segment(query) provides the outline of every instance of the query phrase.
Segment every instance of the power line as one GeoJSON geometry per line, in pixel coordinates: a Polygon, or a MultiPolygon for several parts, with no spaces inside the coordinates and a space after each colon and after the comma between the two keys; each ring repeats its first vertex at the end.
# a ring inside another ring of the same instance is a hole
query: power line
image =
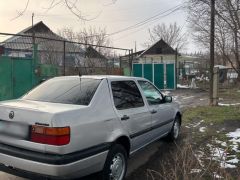
{"type": "MultiPolygon", "coordinates": [[[[112,36],[123,32],[128,31],[132,29],[136,29],[137,28],[145,25],[149,23],[150,22],[158,20],[160,18],[166,17],[167,16],[177,11],[183,7],[183,4],[178,4],[180,5],[177,5],[165,11],[158,13],[135,24],[122,29],[112,33],[106,34],[107,37],[112,36]],[[167,13],[169,14],[166,14],[167,13]]],[[[95,34],[93,35],[88,36],[90,37],[96,37],[101,35],[99,34],[95,34]]],[[[135,32],[134,30],[133,34],[135,32]]],[[[42,15],[37,15],[40,16],[42,15]]],[[[138,32],[137,30],[136,32],[138,32]]]]}
{"type": "Polygon", "coordinates": [[[178,5],[171,8],[163,12],[161,12],[144,20],[133,25],[127,27],[115,32],[108,34],[106,35],[111,36],[117,34],[133,29],[137,28],[146,24],[152,21],[154,21],[160,17],[158,16],[163,16],[164,15],[165,18],[166,14],[165,16],[164,14],[165,14],[170,11],[170,12],[171,13],[167,14],[168,15],[176,11],[183,7],[182,3],[181,5],[178,5]]]}
{"type": "MultiPolygon", "coordinates": [[[[175,12],[181,8],[182,8],[182,6],[177,8],[165,15],[155,18],[152,20],[142,25],[143,26],[145,26],[137,30],[127,34],[119,38],[114,40],[115,41],[122,39],[124,39],[124,38],[129,36],[130,35],[145,29],[145,27],[149,22],[153,22],[149,25],[152,25],[156,21],[165,17],[175,12]]],[[[185,23],[181,28],[182,30],[183,26],[185,26],[186,23],[186,21],[185,23]]],[[[135,28],[141,27],[139,26],[135,28]]]]}

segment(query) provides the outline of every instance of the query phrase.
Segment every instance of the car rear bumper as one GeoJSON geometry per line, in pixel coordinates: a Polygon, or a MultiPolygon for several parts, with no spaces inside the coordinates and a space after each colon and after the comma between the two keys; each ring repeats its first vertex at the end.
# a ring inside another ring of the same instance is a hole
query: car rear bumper
{"type": "Polygon", "coordinates": [[[42,176],[54,178],[54,177],[59,178],[66,179],[85,176],[89,174],[97,172],[102,170],[107,156],[108,150],[110,146],[109,144],[104,144],[78,152],[65,155],[59,155],[49,154],[34,152],[13,147],[6,145],[0,144],[0,170],[16,175],[26,177],[23,175],[38,176],[42,176]]]}

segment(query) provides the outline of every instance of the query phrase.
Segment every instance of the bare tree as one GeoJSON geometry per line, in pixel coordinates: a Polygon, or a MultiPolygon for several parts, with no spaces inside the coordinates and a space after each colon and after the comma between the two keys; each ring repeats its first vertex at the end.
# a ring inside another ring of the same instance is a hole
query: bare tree
{"type": "MultiPolygon", "coordinates": [[[[78,0],[52,0],[50,1],[49,2],[48,7],[44,8],[46,9],[46,12],[51,10],[58,6],[62,6],[61,5],[65,6],[67,10],[71,12],[72,14],[78,18],[83,21],[90,21],[97,18],[101,13],[101,10],[98,14],[91,18],[87,18],[86,15],[83,14],[79,7],[80,7],[80,1],[78,0]]],[[[31,2],[30,0],[26,0],[26,2],[24,6],[24,9],[19,11],[18,9],[17,14],[14,18],[13,18],[10,20],[14,20],[22,16],[27,11],[28,7],[31,2]]],[[[110,0],[111,3],[106,4],[108,5],[111,5],[116,3],[117,0],[110,0]]]]}
{"type": "MultiPolygon", "coordinates": [[[[108,55],[109,53],[106,48],[100,47],[96,47],[99,46],[110,46],[111,44],[111,42],[107,35],[106,28],[97,28],[94,26],[89,26],[91,27],[81,29],[80,31],[76,32],[74,32],[72,28],[65,28],[58,30],[58,34],[62,37],[70,41],[74,41],[87,44],[90,44],[97,45],[93,47],[96,49],[96,50],[104,55],[108,55]]],[[[88,46],[89,45],[85,46],[88,47],[88,46]]]]}
{"type": "Polygon", "coordinates": [[[153,44],[162,39],[167,43],[174,48],[177,48],[178,50],[182,50],[186,47],[187,43],[187,37],[186,33],[183,32],[182,27],[178,26],[176,22],[172,24],[168,24],[170,25],[168,27],[165,23],[159,24],[153,27],[153,29],[149,29],[149,39],[147,43],[144,45],[148,46],[153,44]]]}
{"type": "MultiPolygon", "coordinates": [[[[231,65],[239,75],[240,80],[240,52],[239,48],[240,38],[240,9],[239,11],[240,4],[240,0],[222,0],[220,1],[216,1],[216,20],[215,29],[216,29],[215,33],[216,53],[221,59],[224,66],[228,61],[231,65]]],[[[207,49],[209,48],[210,28],[210,0],[187,0],[187,6],[189,17],[190,26],[192,30],[194,38],[198,44],[207,49]]]]}
{"type": "Polygon", "coordinates": [[[81,46],[85,52],[85,61],[78,61],[77,64],[78,67],[86,67],[90,68],[103,67],[108,67],[108,59],[105,57],[110,57],[111,55],[111,51],[107,48],[102,47],[105,46],[110,46],[111,42],[107,35],[106,29],[104,28],[88,27],[90,28],[84,28],[78,32],[74,32],[72,28],[64,28],[58,31],[58,34],[62,37],[70,41],[73,41],[86,44],[81,46]],[[99,52],[99,56],[92,55],[94,54],[94,49],[98,54],[99,52]],[[92,45],[90,44],[94,45],[96,46],[90,46],[92,45]]]}

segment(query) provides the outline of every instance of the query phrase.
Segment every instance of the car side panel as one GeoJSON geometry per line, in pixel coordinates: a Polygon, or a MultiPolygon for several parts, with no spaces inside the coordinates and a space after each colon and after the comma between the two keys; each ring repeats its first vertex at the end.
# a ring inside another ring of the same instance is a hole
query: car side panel
{"type": "MultiPolygon", "coordinates": [[[[152,130],[152,139],[158,139],[158,138],[163,136],[168,133],[171,129],[173,124],[173,121],[175,117],[175,109],[176,109],[173,105],[173,103],[163,103],[155,105],[149,105],[145,96],[144,97],[144,93],[139,84],[138,83],[139,88],[141,91],[142,95],[147,103],[147,105],[149,109],[150,112],[155,112],[151,114],[152,124],[151,126],[152,130]]],[[[153,84],[149,81],[148,80],[140,79],[142,81],[146,81],[153,85],[160,93],[160,90],[153,84]]]]}
{"type": "Polygon", "coordinates": [[[153,107],[150,108],[154,108],[157,112],[154,114],[152,114],[152,128],[153,130],[158,129],[157,134],[155,133],[153,133],[154,139],[157,136],[161,136],[161,135],[166,133],[170,131],[171,127],[170,125],[173,123],[174,117],[174,110],[170,103],[165,103],[157,105],[156,105],[153,107]]]}
{"type": "MultiPolygon", "coordinates": [[[[126,132],[127,132],[131,143],[131,150],[129,151],[134,151],[145,145],[146,143],[150,141],[152,137],[151,132],[151,115],[145,101],[143,98],[144,103],[144,107],[133,108],[121,110],[117,110],[115,107],[112,93],[111,88],[111,82],[109,79],[109,86],[112,104],[113,107],[116,115],[120,124],[119,124],[122,129],[126,132]],[[121,120],[121,118],[125,115],[129,116],[129,119],[125,120],[121,120]]],[[[139,89],[139,87],[136,81],[131,79],[130,80],[130,81],[134,81],[139,89]]],[[[117,128],[114,125],[114,129],[117,128]]]]}

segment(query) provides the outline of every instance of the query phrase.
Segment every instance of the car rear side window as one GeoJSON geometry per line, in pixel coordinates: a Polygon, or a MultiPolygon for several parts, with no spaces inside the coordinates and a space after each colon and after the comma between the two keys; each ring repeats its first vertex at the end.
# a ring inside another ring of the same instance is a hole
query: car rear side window
{"type": "Polygon", "coordinates": [[[128,109],[131,108],[135,108],[144,106],[144,103],[140,92],[135,82],[133,81],[113,81],[111,83],[113,98],[115,106],[118,110],[128,109]]]}
{"type": "Polygon", "coordinates": [[[52,79],[45,82],[40,85],[31,91],[22,98],[24,99],[38,101],[50,102],[55,103],[71,104],[80,105],[88,105],[90,102],[101,80],[96,79],[84,78],[75,78],[71,79],[65,78],[67,79],[55,78],[57,79],[52,79]]]}

